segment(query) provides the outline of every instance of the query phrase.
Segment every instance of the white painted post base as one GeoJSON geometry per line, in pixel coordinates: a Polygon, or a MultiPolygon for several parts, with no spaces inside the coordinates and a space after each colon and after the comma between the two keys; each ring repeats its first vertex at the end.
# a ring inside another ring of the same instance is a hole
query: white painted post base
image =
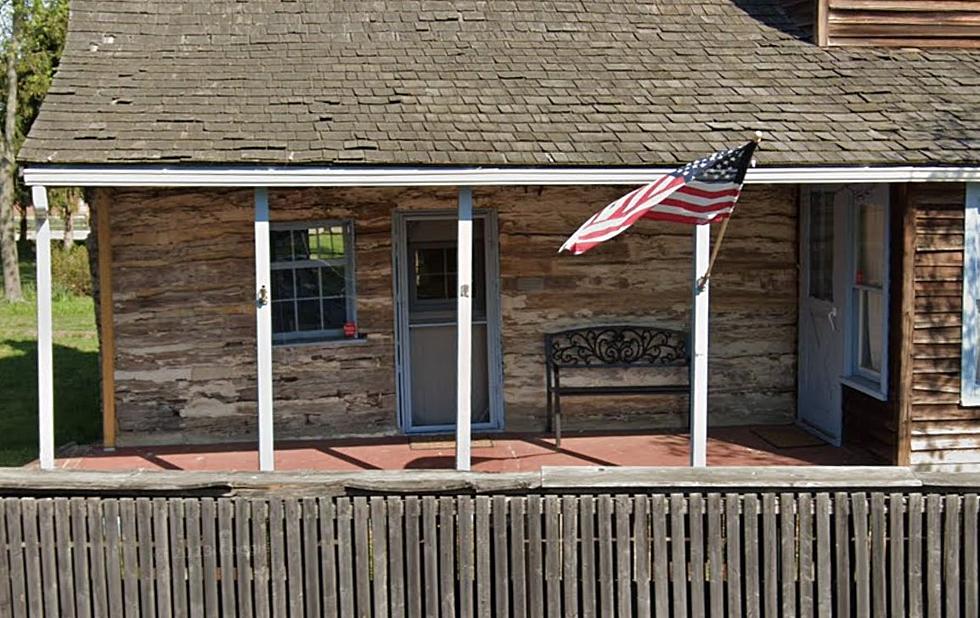
{"type": "Polygon", "coordinates": [[[472,260],[473,252],[472,189],[462,186],[459,190],[458,213],[457,281],[458,285],[457,314],[457,416],[456,439],[456,470],[467,471],[471,469],[471,417],[472,333],[472,260]]]}
{"type": "Polygon", "coordinates": [[[255,243],[256,293],[257,358],[259,461],[259,471],[274,471],[273,400],[272,373],[272,330],[269,213],[268,192],[266,188],[256,188],[255,193],[255,220],[254,225],[255,243]]]}
{"type": "Polygon", "coordinates": [[[48,215],[48,203],[46,186],[33,186],[32,191],[32,199],[35,210],[36,230],[36,291],[37,313],[38,391],[39,464],[41,469],[48,470],[55,468],[54,418],[53,399],[53,346],[52,313],[51,248],[51,233],[48,215]]]}
{"type": "Polygon", "coordinates": [[[710,279],[704,281],[703,288],[699,284],[707,271],[709,263],[710,225],[696,225],[694,233],[693,294],[691,333],[690,402],[690,439],[691,467],[706,467],[707,415],[709,310],[709,297],[710,279]]]}

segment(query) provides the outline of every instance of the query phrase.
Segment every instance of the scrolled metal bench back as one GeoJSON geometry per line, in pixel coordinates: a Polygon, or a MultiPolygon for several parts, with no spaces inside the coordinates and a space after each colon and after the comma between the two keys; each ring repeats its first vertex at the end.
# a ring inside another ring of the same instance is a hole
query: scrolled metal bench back
{"type": "Polygon", "coordinates": [[[577,328],[548,334],[546,338],[546,352],[549,365],[560,367],[618,367],[641,366],[688,366],[688,333],[650,326],[634,325],[608,325],[577,328]]]}

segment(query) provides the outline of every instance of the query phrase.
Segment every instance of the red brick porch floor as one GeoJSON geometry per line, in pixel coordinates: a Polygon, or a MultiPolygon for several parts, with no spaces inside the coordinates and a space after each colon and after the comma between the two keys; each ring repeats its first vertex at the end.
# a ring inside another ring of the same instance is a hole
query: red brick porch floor
{"type": "MultiPolygon", "coordinates": [[[[544,466],[685,466],[689,464],[688,434],[665,432],[602,432],[564,435],[561,450],[554,449],[552,436],[543,434],[483,434],[474,436],[472,459],[474,471],[493,472],[535,471],[544,466]]],[[[451,469],[454,465],[455,453],[451,436],[424,438],[405,436],[389,438],[278,442],[275,447],[276,470],[298,470],[349,471],[388,469],[451,469]]],[[[709,432],[708,464],[718,466],[824,465],[873,465],[882,463],[868,452],[851,447],[835,448],[792,426],[720,427],[709,432]]],[[[126,448],[107,453],[97,448],[80,448],[59,458],[56,466],[65,469],[119,471],[138,470],[250,471],[257,470],[258,459],[255,443],[221,445],[126,448]]]]}

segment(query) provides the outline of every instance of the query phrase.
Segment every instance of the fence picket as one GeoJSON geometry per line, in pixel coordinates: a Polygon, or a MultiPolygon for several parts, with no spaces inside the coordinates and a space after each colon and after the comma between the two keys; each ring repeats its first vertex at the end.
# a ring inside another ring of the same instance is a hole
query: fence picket
{"type": "Polygon", "coordinates": [[[690,607],[692,616],[705,616],[705,565],[704,542],[704,502],[702,494],[695,494],[690,495],[688,502],[688,523],[690,543],[690,607]]]}
{"type": "Polygon", "coordinates": [[[492,580],[490,550],[491,545],[490,522],[490,499],[486,496],[476,496],[475,501],[476,554],[477,576],[477,610],[479,618],[489,618],[493,616],[492,597],[493,591],[491,585],[492,580]]]}
{"type": "Polygon", "coordinates": [[[960,616],[960,549],[961,545],[960,528],[961,496],[954,494],[944,496],[944,509],[945,513],[943,553],[944,557],[943,578],[943,586],[945,594],[945,608],[946,616],[960,616]]]}
{"type": "Polygon", "coordinates": [[[423,537],[422,542],[423,554],[424,592],[424,609],[426,618],[439,618],[438,544],[437,533],[437,509],[438,505],[435,496],[425,496],[422,500],[422,527],[423,537]]]}
{"type": "Polygon", "coordinates": [[[779,497],[780,541],[780,558],[781,604],[783,616],[796,616],[796,611],[796,533],[796,506],[795,495],[784,493],[779,497]]]}
{"type": "MultiPolygon", "coordinates": [[[[251,500],[251,535],[253,547],[252,558],[252,579],[254,594],[254,614],[256,618],[267,618],[271,615],[270,600],[270,580],[271,574],[269,566],[269,505],[264,499],[251,500]]],[[[188,520],[189,525],[193,520],[188,520]]]]}
{"type": "Polygon", "coordinates": [[[510,513],[510,553],[512,604],[511,616],[518,618],[523,618],[527,616],[526,570],[525,523],[525,509],[526,501],[521,499],[513,499],[509,501],[510,513]]]}
{"type": "Polygon", "coordinates": [[[321,585],[324,616],[328,618],[336,618],[338,614],[338,602],[339,598],[337,586],[338,575],[337,568],[337,543],[336,510],[333,500],[328,497],[321,497],[317,499],[320,516],[319,522],[321,541],[320,550],[321,570],[322,580],[321,585]]]}
{"type": "Polygon", "coordinates": [[[926,585],[927,591],[926,600],[927,612],[930,618],[942,615],[942,569],[943,565],[942,554],[942,524],[941,519],[942,497],[935,494],[929,494],[926,500],[926,559],[927,563],[926,572],[926,585]]]}
{"type": "Polygon", "coordinates": [[[453,618],[457,616],[455,596],[456,570],[455,561],[456,550],[455,537],[455,502],[451,497],[445,496],[439,499],[439,563],[441,615],[445,618],[453,618]]]}
{"type": "Polygon", "coordinates": [[[545,615],[544,592],[545,588],[543,560],[542,505],[541,497],[537,495],[532,495],[527,498],[527,535],[528,539],[527,560],[527,579],[528,609],[531,616],[538,617],[545,615]]]}
{"type": "Polygon", "coordinates": [[[711,616],[724,616],[726,611],[725,606],[725,598],[723,566],[723,548],[722,507],[720,494],[710,492],[707,497],[708,565],[709,563],[710,609],[711,616]]]}
{"type": "Polygon", "coordinates": [[[878,618],[885,618],[888,612],[887,601],[887,584],[888,580],[887,569],[886,524],[886,518],[884,494],[876,492],[871,494],[870,528],[871,558],[871,569],[872,615],[878,618]]]}
{"type": "Polygon", "coordinates": [[[561,571],[560,548],[560,504],[557,496],[548,496],[544,498],[546,547],[545,552],[545,575],[547,600],[546,609],[548,618],[558,618],[561,614],[561,571]]]}
{"type": "MultiPolygon", "coordinates": [[[[205,608],[203,577],[202,547],[200,502],[195,499],[187,499],[184,504],[187,561],[188,597],[188,615],[196,618],[204,616],[205,608]]],[[[106,508],[110,507],[114,502],[106,502],[106,508]]],[[[115,527],[110,525],[110,531],[115,527]]],[[[111,541],[108,546],[112,547],[111,541]]]]}
{"type": "MultiPolygon", "coordinates": [[[[77,618],[89,618],[91,614],[91,599],[92,593],[90,585],[89,568],[89,545],[87,531],[87,511],[84,498],[71,498],[69,502],[71,526],[70,530],[72,550],[73,572],[73,591],[75,599],[75,610],[77,618]]],[[[16,521],[18,530],[20,525],[19,512],[16,521]]],[[[169,604],[163,604],[164,609],[169,609],[169,604]]]]}
{"type": "Polygon", "coordinates": [[[650,499],[657,496],[648,497],[641,494],[633,498],[632,506],[633,514],[633,536],[631,546],[633,554],[633,572],[636,589],[635,602],[636,617],[641,618],[648,618],[651,614],[651,560],[652,556],[649,532],[650,526],[650,499]]]}
{"type": "Polygon", "coordinates": [[[562,501],[562,524],[561,528],[562,542],[562,566],[564,615],[568,618],[578,618],[578,592],[580,584],[577,560],[578,555],[577,508],[577,499],[573,496],[563,496],[562,501]]]}
{"type": "MultiPolygon", "coordinates": [[[[388,616],[390,606],[388,592],[389,579],[388,574],[388,560],[389,550],[387,540],[387,506],[383,497],[373,495],[370,499],[370,526],[372,557],[372,575],[374,612],[372,616],[388,616]]],[[[316,584],[319,580],[318,566],[311,566],[308,561],[306,574],[311,583],[307,588],[307,594],[311,594],[316,584]],[[313,577],[309,571],[314,568],[317,576],[313,577]]],[[[318,616],[319,610],[318,606],[313,614],[318,616]]],[[[304,500],[304,519],[307,505],[304,500]]]]}
{"type": "Polygon", "coordinates": [[[890,615],[895,616],[905,615],[905,582],[904,578],[905,564],[905,542],[906,534],[904,524],[904,515],[905,511],[903,494],[898,493],[890,493],[888,501],[888,536],[889,540],[888,557],[889,563],[888,588],[890,592],[890,615]]]}
{"type": "Polygon", "coordinates": [[[923,614],[922,579],[923,557],[923,539],[922,532],[923,500],[921,494],[914,493],[909,496],[907,508],[908,516],[908,553],[907,576],[908,614],[910,618],[920,618],[923,614]]]}
{"type": "MultiPolygon", "coordinates": [[[[469,496],[460,496],[457,500],[457,516],[459,536],[459,597],[460,617],[465,618],[472,618],[475,610],[474,584],[476,580],[474,534],[474,500],[469,496]]],[[[400,527],[391,519],[400,515],[400,509],[390,511],[389,516],[390,526],[389,531],[400,527]]],[[[393,589],[392,596],[397,600],[393,602],[393,611],[400,598],[396,592],[396,578],[393,572],[393,589]]],[[[395,610],[392,618],[401,618],[400,610],[395,610]]],[[[392,552],[393,558],[401,552],[396,549],[392,552]]],[[[390,546],[396,542],[393,537],[389,541],[390,546]]],[[[396,541],[400,543],[400,537],[396,541]]]]}
{"type": "Polygon", "coordinates": [[[156,588],[154,579],[153,560],[152,506],[150,500],[145,498],[137,498],[136,503],[136,528],[138,557],[140,616],[154,616],[156,611],[156,588]]]}
{"type": "Polygon", "coordinates": [[[813,616],[814,610],[813,584],[815,576],[813,554],[813,500],[811,494],[800,494],[797,499],[798,509],[798,548],[799,566],[798,574],[799,580],[799,616],[806,618],[813,616]]]}
{"type": "MultiPolygon", "coordinates": [[[[354,567],[353,571],[356,596],[356,617],[361,618],[371,618],[371,591],[369,549],[369,506],[366,496],[356,496],[353,501],[354,555],[354,567]]],[[[433,506],[430,514],[432,518],[432,533],[431,538],[427,537],[427,544],[431,545],[434,556],[437,545],[435,537],[435,510],[433,506]]],[[[438,601],[438,581],[434,578],[431,582],[433,601],[438,601]]],[[[438,617],[438,604],[433,604],[433,610],[438,617]]],[[[297,612],[291,614],[295,616],[301,615],[297,612]]],[[[297,577],[301,577],[297,568],[297,577]]],[[[287,526],[287,538],[289,532],[287,526]]],[[[436,567],[435,561],[432,567],[436,567]]]]}
{"type": "Polygon", "coordinates": [[[725,540],[727,605],[728,617],[740,618],[742,614],[742,597],[741,592],[742,578],[742,565],[741,536],[742,522],[740,512],[740,500],[738,494],[728,493],[724,497],[725,509],[725,540]]]}
{"type": "Polygon", "coordinates": [[[355,592],[354,585],[352,525],[353,513],[352,502],[348,497],[337,498],[336,509],[337,522],[338,574],[338,596],[340,603],[340,615],[346,617],[354,615],[354,608],[355,592]]]}
{"type": "MultiPolygon", "coordinates": [[[[103,523],[102,501],[97,498],[89,498],[85,500],[87,513],[87,532],[90,544],[90,572],[93,615],[97,617],[109,615],[108,600],[108,575],[106,571],[106,554],[105,527],[103,523]]],[[[109,527],[117,525],[115,521],[108,522],[109,527]]],[[[186,615],[186,610],[180,615],[186,615]]]]}
{"type": "Polygon", "coordinates": [[[189,612],[188,605],[187,572],[186,538],[185,529],[187,517],[184,511],[183,500],[168,500],[169,512],[169,530],[171,546],[170,557],[171,561],[173,608],[175,616],[187,616],[189,612]]]}
{"type": "MultiPolygon", "coordinates": [[[[406,557],[406,595],[408,600],[406,608],[406,615],[410,618],[422,618],[422,600],[423,596],[421,562],[421,554],[422,538],[420,532],[420,519],[421,507],[419,498],[411,496],[405,499],[405,535],[406,557]]],[[[478,582],[483,580],[478,578],[478,582]]]]}
{"type": "MultiPolygon", "coordinates": [[[[390,583],[390,606],[392,618],[404,618],[406,609],[405,592],[404,541],[404,501],[399,497],[390,497],[386,501],[388,528],[388,572],[390,583]]],[[[472,536],[464,540],[463,535],[464,522],[460,520],[460,584],[461,616],[469,618],[472,614],[472,606],[467,612],[464,594],[472,578],[471,563],[467,566],[466,559],[472,550],[472,536]]],[[[321,534],[323,547],[332,547],[332,537],[325,528],[321,534]]],[[[331,595],[325,595],[325,614],[329,616],[336,616],[335,610],[326,606],[330,604],[326,598],[331,595]]],[[[459,497],[460,509],[467,502],[469,498],[459,497]]],[[[325,500],[321,504],[321,518],[326,519],[322,511],[325,500]]],[[[329,564],[333,575],[332,558],[329,564]]],[[[324,560],[324,570],[329,562],[324,560]]]]}
{"type": "Polygon", "coordinates": [[[853,577],[850,555],[851,534],[850,529],[850,502],[848,494],[841,492],[836,492],[834,498],[834,508],[833,512],[835,537],[835,571],[837,611],[835,615],[842,616],[851,616],[851,593],[853,577]]]}
{"type": "Polygon", "coordinates": [[[631,616],[633,612],[632,608],[633,592],[631,582],[631,559],[632,555],[631,548],[632,542],[630,526],[631,504],[630,499],[624,495],[618,495],[615,499],[616,559],[617,569],[616,577],[617,581],[617,616],[631,616]]]}
{"type": "MultiPolygon", "coordinates": [[[[5,588],[8,583],[10,587],[10,602],[6,609],[16,616],[27,616],[27,584],[25,576],[25,563],[23,551],[23,531],[21,511],[21,501],[17,498],[5,498],[3,507],[6,512],[6,526],[7,530],[6,549],[9,581],[3,582],[5,588]]],[[[0,551],[3,551],[3,531],[0,527],[0,551]]],[[[83,582],[86,588],[84,596],[88,596],[88,580],[83,582]]],[[[85,521],[82,517],[80,525],[84,527],[85,521]]]]}
{"type": "Polygon", "coordinates": [[[655,494],[649,499],[650,531],[646,544],[637,542],[641,554],[642,562],[649,565],[649,544],[652,540],[653,550],[653,568],[650,574],[654,581],[654,605],[655,615],[659,618],[664,618],[670,614],[670,596],[669,565],[667,519],[667,497],[661,494],[655,494]]]}
{"type": "Polygon", "coordinates": [[[672,610],[674,616],[687,616],[688,598],[688,565],[686,550],[689,544],[685,526],[685,500],[683,495],[675,493],[670,496],[670,540],[671,558],[670,577],[673,603],[672,610]]]}
{"type": "Polygon", "coordinates": [[[601,618],[613,618],[616,614],[615,602],[616,594],[616,586],[613,572],[614,558],[613,521],[614,507],[612,497],[608,495],[600,495],[597,500],[598,546],[599,586],[599,609],[601,618]]]}
{"type": "Polygon", "coordinates": [[[250,502],[242,498],[235,498],[232,504],[234,527],[234,542],[231,548],[235,555],[235,579],[237,598],[237,615],[249,618],[253,615],[252,592],[252,580],[253,576],[251,558],[252,547],[250,530],[251,518],[250,502]]]}
{"type": "MultiPolygon", "coordinates": [[[[235,571],[236,567],[235,558],[234,531],[234,505],[230,499],[218,499],[217,504],[218,538],[218,552],[220,564],[220,575],[221,615],[227,618],[234,618],[237,614],[235,571]]],[[[292,574],[288,574],[288,578],[292,579],[292,574]]]]}
{"type": "MultiPolygon", "coordinates": [[[[205,615],[209,618],[214,618],[220,615],[220,603],[219,588],[220,584],[218,558],[219,547],[217,539],[217,502],[210,498],[202,498],[201,506],[203,590],[205,603],[205,615]]],[[[271,521],[276,521],[271,514],[270,515],[271,521]]],[[[280,527],[281,525],[281,509],[280,511],[280,527]]]]}
{"type": "Polygon", "coordinates": [[[492,501],[493,543],[493,561],[494,573],[493,582],[495,615],[501,616],[510,614],[509,574],[508,545],[508,529],[507,496],[495,496],[492,501]]]}
{"type": "Polygon", "coordinates": [[[579,523],[581,538],[580,553],[581,561],[581,584],[582,618],[595,618],[597,609],[596,600],[596,590],[597,576],[596,567],[595,500],[593,496],[581,496],[579,500],[579,523]]]}
{"type": "MultiPolygon", "coordinates": [[[[320,515],[315,497],[304,497],[300,503],[302,527],[303,584],[306,616],[320,616],[322,600],[320,564],[321,560],[319,540],[319,521],[320,515]]],[[[294,548],[294,551],[299,552],[299,548],[294,548]]]]}
{"type": "Polygon", "coordinates": [[[831,503],[829,493],[818,493],[815,498],[816,540],[816,590],[817,601],[816,605],[817,615],[821,618],[829,618],[833,613],[831,548],[832,544],[831,533],[831,503]]]}
{"type": "Polygon", "coordinates": [[[964,560],[963,578],[964,600],[963,609],[966,616],[975,616],[980,615],[980,602],[978,586],[980,579],[978,573],[978,534],[980,502],[976,493],[969,493],[964,498],[963,552],[964,560]]]}

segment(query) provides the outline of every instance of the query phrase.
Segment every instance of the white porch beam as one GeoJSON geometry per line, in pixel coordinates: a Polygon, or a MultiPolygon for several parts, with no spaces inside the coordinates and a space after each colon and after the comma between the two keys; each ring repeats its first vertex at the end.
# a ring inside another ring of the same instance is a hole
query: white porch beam
{"type": "Polygon", "coordinates": [[[51,233],[48,212],[47,188],[43,186],[33,186],[32,191],[32,199],[35,210],[36,230],[36,292],[37,314],[38,394],[39,459],[40,469],[49,470],[55,467],[54,452],[53,357],[51,254],[51,233]]]}
{"type": "Polygon", "coordinates": [[[462,471],[471,470],[471,391],[472,367],[472,294],[473,220],[472,191],[470,187],[461,187],[459,191],[458,208],[457,283],[458,287],[457,310],[457,416],[456,439],[456,469],[462,471]]]}
{"type": "MultiPolygon", "coordinates": [[[[350,166],[310,167],[242,166],[121,166],[105,167],[83,166],[42,166],[25,168],[24,178],[27,185],[65,186],[221,187],[410,186],[632,185],[643,184],[673,169],[661,167],[608,168],[566,167],[362,167],[350,166]]],[[[745,179],[748,184],[807,184],[861,182],[958,182],[980,181],[980,166],[920,167],[910,166],[758,167],[749,170],[745,179]]]]}
{"type": "Polygon", "coordinates": [[[690,399],[690,462],[693,467],[706,467],[708,361],[709,313],[709,297],[710,279],[705,280],[702,288],[700,283],[708,269],[711,225],[696,225],[694,232],[693,293],[691,336],[690,399]]]}
{"type": "Polygon", "coordinates": [[[254,222],[255,246],[257,360],[259,461],[259,470],[270,471],[274,470],[274,446],[272,364],[272,307],[270,297],[271,283],[270,256],[269,207],[267,189],[263,187],[255,189],[255,218],[254,222]]]}

